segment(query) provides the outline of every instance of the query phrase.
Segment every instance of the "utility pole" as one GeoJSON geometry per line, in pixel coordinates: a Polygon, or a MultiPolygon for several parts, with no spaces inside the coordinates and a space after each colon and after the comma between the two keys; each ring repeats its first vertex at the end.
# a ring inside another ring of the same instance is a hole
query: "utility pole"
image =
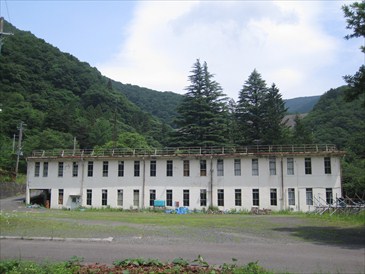
{"type": "Polygon", "coordinates": [[[1,54],[1,50],[5,36],[13,35],[13,33],[7,33],[3,31],[4,22],[4,18],[2,17],[0,17],[0,56],[1,54]]]}
{"type": "Polygon", "coordinates": [[[19,135],[17,151],[17,157],[15,171],[15,175],[17,179],[18,174],[18,170],[20,154],[22,153],[21,151],[22,147],[21,145],[22,141],[23,131],[24,128],[23,128],[25,125],[23,121],[20,122],[19,131],[19,135]]]}

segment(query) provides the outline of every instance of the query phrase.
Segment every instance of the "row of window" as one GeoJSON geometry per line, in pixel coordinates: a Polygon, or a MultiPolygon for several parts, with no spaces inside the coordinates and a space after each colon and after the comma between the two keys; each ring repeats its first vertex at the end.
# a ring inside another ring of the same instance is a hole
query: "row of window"
{"type": "MultiPolygon", "coordinates": [[[[260,206],[260,196],[259,189],[252,189],[252,206],[260,206]]],[[[296,203],[295,192],[295,188],[288,188],[288,205],[293,207],[296,203]]],[[[225,200],[224,189],[217,189],[217,206],[224,206],[225,200]]],[[[235,206],[242,206],[242,189],[235,189],[234,198],[235,206]]],[[[183,207],[190,207],[190,189],[183,189],[183,207]]],[[[277,206],[277,189],[273,187],[270,191],[270,206],[277,206]]],[[[306,188],[306,205],[313,205],[313,188],[306,188]]],[[[207,189],[200,189],[200,206],[207,206],[207,189]]],[[[169,189],[166,192],[166,206],[173,206],[173,190],[169,189]]],[[[102,189],[101,203],[103,207],[108,205],[108,189],[102,189]]],[[[326,201],[329,205],[333,203],[333,192],[332,188],[326,188],[326,201]]],[[[117,206],[123,206],[123,189],[117,189],[117,206]]],[[[154,207],[154,202],[156,199],[156,190],[151,189],[149,194],[149,205],[154,207]]],[[[133,192],[133,204],[135,207],[139,207],[139,190],[135,189],[133,192]]],[[[87,205],[92,206],[92,189],[87,189],[86,202],[87,205]]],[[[59,204],[63,205],[63,197],[64,191],[63,189],[59,189],[59,204]]]]}
{"type": "MultiPolygon", "coordinates": [[[[270,175],[276,175],[276,157],[269,157],[269,167],[270,175]]],[[[324,157],[324,174],[331,174],[331,157],[324,157]]],[[[294,158],[287,158],[287,175],[294,175],[294,158]]],[[[241,159],[234,159],[234,176],[241,176],[241,159]]],[[[166,177],[173,177],[173,160],[166,160],[166,177]]],[[[312,174],[312,163],[311,158],[305,158],[304,167],[305,174],[312,174]]],[[[224,163],[223,159],[217,159],[217,176],[224,176],[224,163]]],[[[259,163],[258,159],[252,159],[252,176],[259,176],[259,163]]],[[[183,160],[183,176],[190,176],[190,160],[183,160]]],[[[155,177],[157,173],[157,165],[156,160],[150,160],[150,176],[155,177]]],[[[200,176],[207,176],[207,164],[206,160],[200,160],[200,176]]],[[[102,177],[108,177],[109,173],[109,161],[103,161],[102,172],[102,177]]],[[[94,162],[89,160],[87,167],[87,176],[92,178],[94,171],[94,162]]],[[[124,177],[124,161],[118,161],[118,177],[124,177]]],[[[134,161],[134,177],[140,177],[140,161],[134,161]]],[[[72,169],[72,177],[78,177],[78,162],[73,162],[72,169]]],[[[64,162],[58,162],[58,177],[63,177],[64,169],[64,162]]],[[[40,162],[35,162],[35,170],[34,177],[40,177],[40,162]]],[[[43,162],[43,177],[48,177],[48,162],[43,162]]]]}

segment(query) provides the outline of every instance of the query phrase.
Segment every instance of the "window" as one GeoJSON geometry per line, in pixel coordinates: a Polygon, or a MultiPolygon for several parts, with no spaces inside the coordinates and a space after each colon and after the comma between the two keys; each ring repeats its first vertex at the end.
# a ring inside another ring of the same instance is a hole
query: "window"
{"type": "Polygon", "coordinates": [[[252,175],[254,176],[258,176],[259,174],[259,166],[258,159],[252,159],[252,175]]]}
{"type": "Polygon", "coordinates": [[[119,206],[123,206],[123,191],[122,189],[118,189],[117,192],[117,205],[119,206]]]}
{"type": "Polygon", "coordinates": [[[269,160],[269,165],[270,175],[276,175],[276,158],[274,157],[270,157],[269,160]]]}
{"type": "Polygon", "coordinates": [[[150,206],[154,206],[154,202],[156,199],[156,190],[150,190],[150,206]]]}
{"type": "Polygon", "coordinates": [[[107,204],[107,192],[109,192],[105,189],[102,189],[102,206],[106,206],[107,204]]]}
{"type": "Polygon", "coordinates": [[[133,204],[135,207],[139,207],[139,190],[134,190],[133,195],[133,204]]]}
{"type": "Polygon", "coordinates": [[[77,162],[73,162],[72,176],[75,177],[79,176],[78,175],[78,163],[77,162]]]}
{"type": "Polygon", "coordinates": [[[35,166],[34,177],[39,177],[40,173],[40,162],[35,162],[35,166]]]}
{"type": "Polygon", "coordinates": [[[150,175],[151,177],[155,177],[156,175],[156,160],[151,160],[150,163],[150,175]]]}
{"type": "Polygon", "coordinates": [[[43,177],[48,177],[48,162],[44,162],[43,165],[43,177]]]}
{"type": "Polygon", "coordinates": [[[295,189],[293,188],[289,188],[288,191],[288,204],[291,205],[295,205],[295,189]]]}
{"type": "Polygon", "coordinates": [[[324,157],[324,170],[325,174],[331,174],[331,158],[329,157],[324,157]]]}
{"type": "Polygon", "coordinates": [[[305,158],[305,174],[312,174],[311,159],[312,158],[305,158]]]}
{"type": "Polygon", "coordinates": [[[235,189],[235,206],[241,206],[242,204],[242,193],[241,189],[235,189]]]}
{"type": "Polygon", "coordinates": [[[253,205],[255,206],[259,206],[259,189],[253,189],[252,191],[253,205]]]}
{"type": "Polygon", "coordinates": [[[92,191],[91,189],[87,189],[87,193],[86,202],[87,205],[92,205],[92,191]]]}
{"type": "Polygon", "coordinates": [[[59,162],[58,165],[58,177],[63,177],[63,165],[64,163],[63,162],[59,162]]]}
{"type": "Polygon", "coordinates": [[[124,175],[124,161],[119,161],[118,164],[118,177],[123,177],[124,175]]]}
{"type": "Polygon", "coordinates": [[[237,176],[241,176],[241,160],[239,159],[235,159],[234,162],[234,175],[237,176]]]}
{"type": "Polygon", "coordinates": [[[63,189],[59,189],[58,194],[58,203],[59,205],[63,205],[64,190],[63,189]]]}
{"type": "Polygon", "coordinates": [[[217,195],[218,197],[217,196],[218,200],[218,206],[224,206],[224,189],[218,189],[217,195]]]}
{"type": "Polygon", "coordinates": [[[184,206],[188,207],[190,203],[189,190],[185,190],[187,189],[183,190],[183,206],[184,206]]]}
{"type": "Polygon", "coordinates": [[[207,171],[206,160],[200,160],[200,176],[205,176],[207,175],[207,171]]]}
{"type": "Polygon", "coordinates": [[[90,161],[88,163],[88,177],[92,177],[93,175],[93,163],[94,162],[90,161]]]}
{"type": "Polygon", "coordinates": [[[326,203],[328,204],[332,204],[333,202],[333,193],[332,188],[326,188],[326,203]]]}
{"type": "Polygon", "coordinates": [[[312,188],[306,188],[306,205],[313,205],[313,192],[312,188]]]}
{"type": "Polygon", "coordinates": [[[277,206],[277,189],[270,189],[270,202],[271,206],[277,206]]]}
{"type": "Polygon", "coordinates": [[[135,177],[139,177],[140,175],[140,161],[134,161],[134,175],[135,177]]]}
{"type": "Polygon", "coordinates": [[[171,160],[167,160],[166,165],[166,176],[170,176],[169,177],[173,176],[173,161],[171,160]]]}
{"type": "Polygon", "coordinates": [[[173,191],[171,190],[166,190],[166,206],[172,206],[173,196],[173,191]]]}
{"type": "Polygon", "coordinates": [[[186,176],[190,176],[190,164],[189,160],[184,160],[183,163],[183,175],[186,176]]]}
{"type": "Polygon", "coordinates": [[[224,176],[224,164],[223,159],[218,159],[217,162],[217,176],[224,176]]]}
{"type": "Polygon", "coordinates": [[[287,175],[294,175],[294,159],[292,158],[287,158],[287,175]]]}
{"type": "Polygon", "coordinates": [[[108,161],[103,161],[103,170],[102,171],[103,177],[107,177],[108,175],[108,161]]]}
{"type": "Polygon", "coordinates": [[[206,189],[201,189],[200,192],[200,206],[207,206],[207,193],[206,189]]]}

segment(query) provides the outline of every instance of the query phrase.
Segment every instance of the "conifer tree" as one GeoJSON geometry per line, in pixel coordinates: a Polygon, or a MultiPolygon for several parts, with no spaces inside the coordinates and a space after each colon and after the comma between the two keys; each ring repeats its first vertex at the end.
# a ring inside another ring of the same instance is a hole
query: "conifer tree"
{"type": "Polygon", "coordinates": [[[239,126],[239,130],[241,137],[236,144],[241,145],[250,145],[256,143],[263,143],[263,131],[265,122],[264,115],[264,102],[268,92],[267,88],[266,83],[262,78],[260,74],[255,69],[248,78],[239,94],[239,98],[237,104],[236,114],[237,122],[239,126]]]}
{"type": "Polygon", "coordinates": [[[285,142],[284,137],[285,127],[286,129],[285,123],[283,120],[287,111],[284,100],[283,100],[279,90],[273,82],[272,87],[269,88],[267,93],[263,104],[263,108],[264,114],[263,118],[262,143],[272,145],[282,144],[285,142]]]}
{"type": "Polygon", "coordinates": [[[194,65],[189,77],[190,85],[186,88],[187,92],[184,96],[182,103],[177,109],[178,115],[176,122],[178,129],[173,136],[171,145],[188,147],[195,146],[203,147],[222,146],[226,145],[227,141],[227,123],[228,115],[226,103],[226,99],[221,87],[217,82],[213,80],[213,75],[209,73],[206,61],[203,66],[198,59],[194,65]]]}

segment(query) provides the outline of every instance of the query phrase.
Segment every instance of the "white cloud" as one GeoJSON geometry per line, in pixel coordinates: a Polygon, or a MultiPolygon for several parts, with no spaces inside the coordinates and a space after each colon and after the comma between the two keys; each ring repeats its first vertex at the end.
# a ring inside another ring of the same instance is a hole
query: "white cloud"
{"type": "Polygon", "coordinates": [[[338,73],[330,73],[338,64],[342,37],[334,37],[327,34],[323,25],[323,13],[331,11],[331,2],[297,1],[260,2],[238,1],[223,2],[207,1],[198,2],[186,1],[143,1],[136,8],[134,18],[129,26],[126,40],[120,49],[120,54],[98,66],[102,73],[113,79],[158,90],[169,90],[181,93],[187,85],[191,67],[197,58],[207,62],[209,71],[215,75],[215,80],[219,82],[229,97],[237,98],[239,90],[255,67],[269,85],[274,81],[285,98],[320,94],[332,87],[337,87],[342,79],[334,79],[338,73]]]}

